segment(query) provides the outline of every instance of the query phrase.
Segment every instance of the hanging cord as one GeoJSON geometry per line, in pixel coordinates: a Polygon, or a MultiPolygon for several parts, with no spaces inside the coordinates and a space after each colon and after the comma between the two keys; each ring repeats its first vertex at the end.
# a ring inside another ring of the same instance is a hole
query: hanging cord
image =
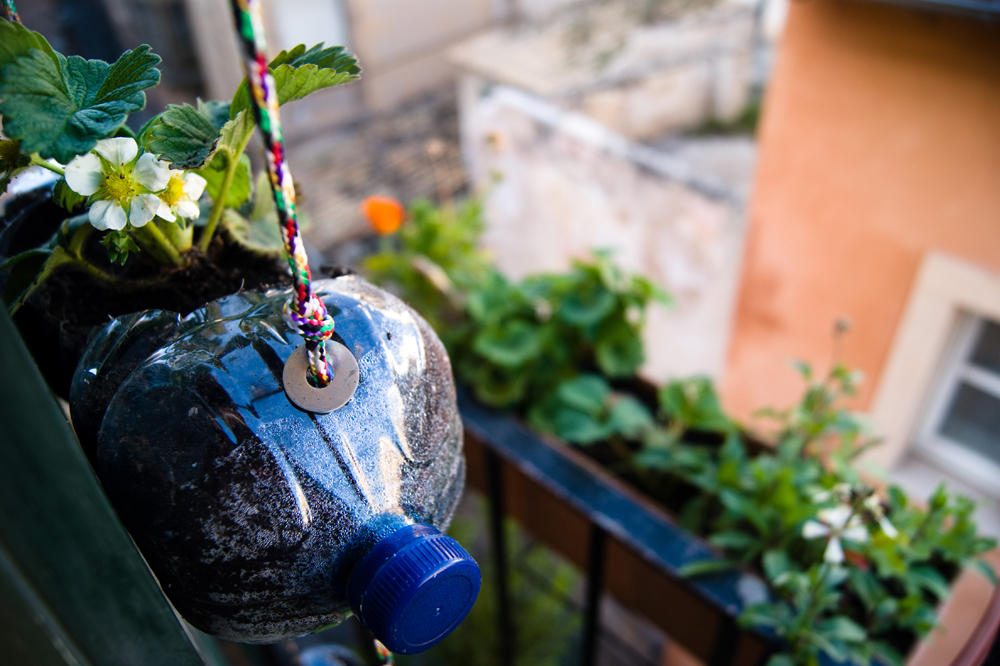
{"type": "Polygon", "coordinates": [[[260,0],[232,0],[237,29],[242,44],[255,119],[262,132],[272,190],[277,207],[282,235],[293,279],[294,293],[284,309],[284,318],[290,328],[304,337],[309,361],[308,382],[315,387],[322,388],[328,385],[331,379],[326,358],[325,342],[333,335],[334,324],[323,303],[312,291],[310,269],[297,223],[293,182],[285,158],[274,80],[267,67],[265,42],[260,0]]]}
{"type": "Polygon", "coordinates": [[[392,652],[387,649],[379,640],[375,639],[374,644],[379,663],[382,666],[396,666],[392,652]]]}
{"type": "Polygon", "coordinates": [[[13,0],[5,0],[5,4],[7,12],[9,18],[12,22],[21,23],[20,19],[15,6],[13,0]]]}

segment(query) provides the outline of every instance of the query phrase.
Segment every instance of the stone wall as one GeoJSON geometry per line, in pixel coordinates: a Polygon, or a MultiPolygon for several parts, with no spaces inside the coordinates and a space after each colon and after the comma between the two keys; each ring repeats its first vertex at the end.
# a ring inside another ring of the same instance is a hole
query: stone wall
{"type": "Polygon", "coordinates": [[[524,92],[502,86],[487,86],[483,80],[470,75],[461,83],[460,112],[463,148],[471,180],[486,192],[489,227],[484,240],[502,271],[515,279],[534,272],[566,270],[573,258],[587,257],[592,249],[614,248],[616,262],[629,271],[644,273],[674,294],[673,308],[655,307],[650,314],[646,332],[647,364],[642,372],[653,380],[696,374],[717,376],[722,370],[743,243],[743,183],[748,182],[754,154],[752,141],[742,139],[727,148],[731,158],[721,159],[735,174],[706,167],[705,148],[687,140],[661,149],[634,143],[581,114],[562,110],[524,92]]]}

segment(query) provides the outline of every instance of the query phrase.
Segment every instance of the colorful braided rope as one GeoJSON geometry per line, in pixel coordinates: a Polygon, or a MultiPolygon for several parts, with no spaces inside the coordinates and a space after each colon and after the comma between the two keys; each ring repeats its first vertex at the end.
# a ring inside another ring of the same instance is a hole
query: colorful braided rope
{"type": "Polygon", "coordinates": [[[7,12],[9,19],[14,22],[21,23],[20,19],[15,6],[13,0],[5,0],[5,4],[7,12]]]}
{"type": "Polygon", "coordinates": [[[332,337],[334,324],[323,303],[311,290],[311,277],[307,257],[297,223],[293,182],[285,158],[275,85],[267,66],[265,42],[260,0],[231,0],[238,32],[242,44],[255,119],[262,132],[268,169],[286,251],[293,278],[294,294],[285,307],[284,318],[290,328],[304,337],[310,364],[308,381],[314,386],[322,388],[330,382],[324,342],[332,337]]]}
{"type": "Polygon", "coordinates": [[[374,644],[379,663],[383,666],[394,666],[395,664],[394,658],[392,652],[387,649],[378,639],[374,640],[374,644]]]}

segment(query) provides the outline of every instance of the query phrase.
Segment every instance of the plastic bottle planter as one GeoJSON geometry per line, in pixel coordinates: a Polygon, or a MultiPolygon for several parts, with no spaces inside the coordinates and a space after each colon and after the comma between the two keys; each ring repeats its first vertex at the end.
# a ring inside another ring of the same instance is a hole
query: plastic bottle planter
{"type": "Polygon", "coordinates": [[[227,639],[258,643],[282,640],[341,622],[351,610],[394,652],[413,653],[434,645],[463,619],[477,597],[481,577],[477,565],[455,541],[443,534],[463,490],[465,470],[461,429],[450,365],[443,346],[427,324],[401,301],[352,275],[316,283],[316,290],[337,322],[335,339],[353,352],[360,369],[360,384],[350,403],[329,414],[309,414],[290,405],[280,382],[285,361],[303,341],[285,327],[280,314],[289,292],[242,293],[212,303],[186,317],[151,310],[113,320],[88,348],[74,378],[71,401],[74,423],[106,490],[173,604],[195,627],[227,639]]]}

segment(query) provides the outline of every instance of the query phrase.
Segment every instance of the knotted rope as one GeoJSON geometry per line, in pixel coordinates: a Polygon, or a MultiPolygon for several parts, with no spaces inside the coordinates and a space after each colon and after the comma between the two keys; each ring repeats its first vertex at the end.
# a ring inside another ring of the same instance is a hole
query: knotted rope
{"type": "Polygon", "coordinates": [[[325,341],[331,338],[334,328],[333,319],[328,315],[324,304],[312,291],[308,261],[297,223],[293,182],[285,158],[275,84],[267,66],[263,22],[259,0],[232,0],[238,35],[243,47],[244,61],[251,94],[254,117],[262,132],[268,171],[277,208],[282,235],[293,279],[294,293],[284,309],[284,319],[291,329],[304,337],[309,360],[308,382],[319,389],[327,386],[331,380],[326,358],[325,341]]]}
{"type": "Polygon", "coordinates": [[[10,20],[17,23],[21,23],[20,19],[15,6],[13,0],[5,0],[5,4],[7,13],[10,20]]]}

